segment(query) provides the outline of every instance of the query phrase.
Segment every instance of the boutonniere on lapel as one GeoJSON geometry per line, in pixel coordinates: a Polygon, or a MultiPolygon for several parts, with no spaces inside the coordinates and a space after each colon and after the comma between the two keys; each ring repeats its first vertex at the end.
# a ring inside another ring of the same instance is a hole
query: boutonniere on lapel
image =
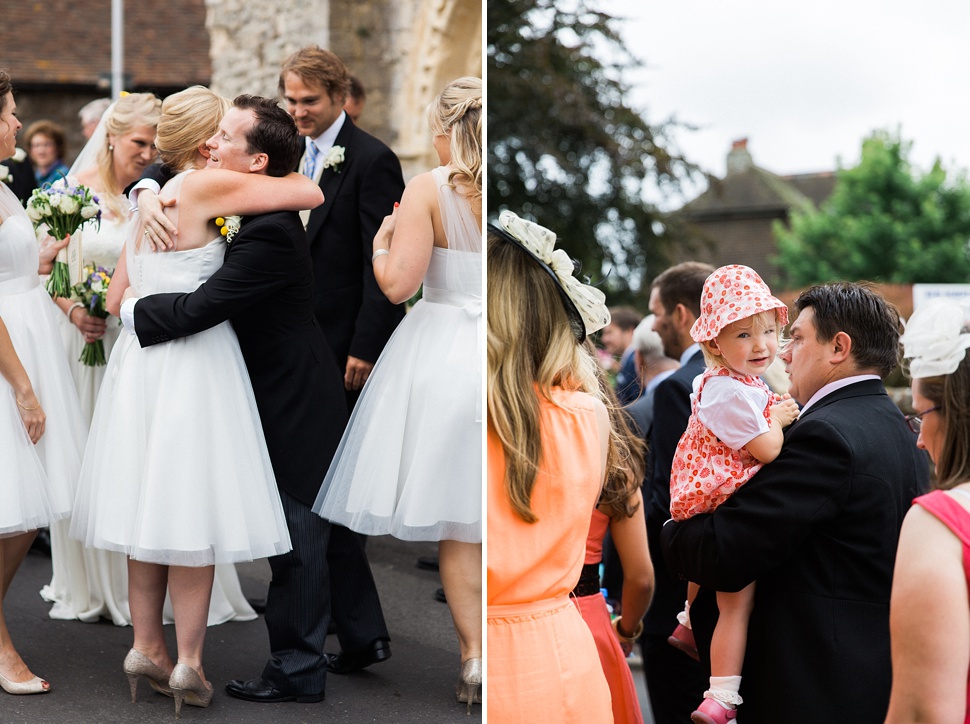
{"type": "Polygon", "coordinates": [[[9,168],[5,165],[0,165],[0,182],[5,183],[10,183],[12,180],[12,175],[9,168]]]}
{"type": "Polygon", "coordinates": [[[215,219],[215,224],[220,228],[220,232],[222,236],[226,237],[227,245],[231,244],[240,227],[242,217],[237,215],[226,217],[219,217],[215,219]]]}
{"type": "Polygon", "coordinates": [[[340,173],[340,165],[345,161],[345,149],[343,146],[333,145],[327,153],[322,162],[322,169],[332,168],[336,173],[340,173]]]}

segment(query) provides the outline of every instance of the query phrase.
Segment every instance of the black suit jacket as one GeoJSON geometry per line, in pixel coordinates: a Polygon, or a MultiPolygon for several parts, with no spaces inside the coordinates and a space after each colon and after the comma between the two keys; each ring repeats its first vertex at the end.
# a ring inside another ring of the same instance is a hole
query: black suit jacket
{"type": "Polygon", "coordinates": [[[391,304],[377,285],[372,266],[373,239],[385,216],[392,212],[394,203],[400,200],[405,188],[400,163],[392,151],[382,142],[356,127],[347,117],[334,143],[345,148],[345,160],[337,170],[324,169],[319,182],[326,201],[311,211],[306,229],[313,263],[314,287],[314,311],[342,371],[349,355],[374,363],[404,314],[403,306],[391,304]]]}
{"type": "Polygon", "coordinates": [[[135,306],[135,329],[142,347],[193,334],[230,319],[248,368],[272,464],[279,488],[309,506],[313,503],[348,420],[341,372],[314,316],[312,302],[313,282],[305,233],[297,212],[280,212],[247,218],[226,252],[224,265],[195,292],[159,294],[141,298],[135,306]]]}
{"type": "Polygon", "coordinates": [[[655,570],[655,595],[644,621],[646,634],[668,636],[676,624],[676,614],[682,610],[686,596],[686,582],[677,578],[669,572],[661,550],[660,533],[663,525],[670,517],[670,477],[673,458],[677,445],[687,426],[691,410],[690,396],[694,378],[705,370],[703,353],[698,350],[685,364],[656,386],[654,392],[653,419],[648,438],[649,447],[648,464],[643,490],[649,547],[655,570]]]}
{"type": "Polygon", "coordinates": [[[717,614],[711,590],[736,591],[757,580],[755,605],[749,627],[741,694],[746,699],[740,714],[746,723],[825,722],[882,723],[887,709],[891,682],[889,631],[889,600],[899,529],[913,498],[928,487],[928,466],[902,416],[878,380],[866,380],[838,389],[814,404],[786,430],[782,452],[713,513],[665,525],[662,536],[669,568],[704,587],[692,608],[692,623],[703,657],[717,614]]]}
{"type": "Polygon", "coordinates": [[[27,200],[31,197],[33,190],[37,188],[36,178],[34,174],[33,166],[28,157],[25,157],[23,161],[19,162],[9,159],[3,163],[8,166],[11,174],[11,180],[8,184],[9,188],[15,193],[20,200],[22,204],[26,205],[27,200]]]}

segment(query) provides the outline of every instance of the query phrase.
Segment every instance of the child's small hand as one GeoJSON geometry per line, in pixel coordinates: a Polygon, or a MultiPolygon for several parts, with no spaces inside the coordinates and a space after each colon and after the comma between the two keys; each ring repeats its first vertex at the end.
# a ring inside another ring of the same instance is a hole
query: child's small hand
{"type": "Polygon", "coordinates": [[[784,428],[791,424],[798,417],[799,411],[797,403],[787,394],[770,407],[770,415],[772,420],[784,428]]]}

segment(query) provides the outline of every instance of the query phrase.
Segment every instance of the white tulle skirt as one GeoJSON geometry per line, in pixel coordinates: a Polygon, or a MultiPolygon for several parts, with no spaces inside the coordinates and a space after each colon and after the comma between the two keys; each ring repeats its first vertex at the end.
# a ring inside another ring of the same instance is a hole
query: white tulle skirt
{"type": "Polygon", "coordinates": [[[197,566],[244,561],[281,554],[292,548],[249,379],[236,337],[227,322],[195,335],[142,349],[132,335],[123,334],[115,346],[104,377],[83,462],[70,534],[90,547],[120,551],[139,561],[172,565],[197,566]]]}
{"type": "Polygon", "coordinates": [[[481,543],[482,495],[481,349],[480,338],[480,304],[469,299],[467,306],[419,301],[399,326],[385,348],[363,390],[313,508],[321,516],[367,535],[389,534],[403,540],[452,540],[481,543]]]}
{"type": "MultiPolygon", "coordinates": [[[[107,366],[90,366],[80,363],[80,357],[85,345],[83,336],[64,314],[57,314],[58,327],[69,365],[77,390],[82,411],[88,424],[90,424],[100,388],[107,366]]],[[[110,315],[106,320],[105,334],[102,338],[106,359],[110,358],[110,354],[121,333],[120,319],[110,315]]]]}
{"type": "Polygon", "coordinates": [[[56,320],[59,311],[35,277],[5,281],[0,287],[0,317],[6,326],[15,350],[29,377],[36,395],[46,414],[45,432],[36,446],[30,442],[19,413],[15,393],[7,382],[0,377],[0,501],[0,538],[46,526],[70,514],[74,488],[85,443],[87,428],[81,412],[70,371],[62,351],[56,320]]]}

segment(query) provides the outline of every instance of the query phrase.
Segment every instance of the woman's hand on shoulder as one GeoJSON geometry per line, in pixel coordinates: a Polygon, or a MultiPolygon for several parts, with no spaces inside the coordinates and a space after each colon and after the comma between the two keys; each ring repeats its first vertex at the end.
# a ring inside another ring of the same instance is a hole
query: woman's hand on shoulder
{"type": "Polygon", "coordinates": [[[176,227],[164,213],[164,208],[170,208],[176,206],[177,198],[162,199],[149,189],[141,189],[138,193],[138,209],[140,217],[144,223],[143,238],[152,251],[161,251],[175,249],[175,238],[178,232],[176,227]]]}

